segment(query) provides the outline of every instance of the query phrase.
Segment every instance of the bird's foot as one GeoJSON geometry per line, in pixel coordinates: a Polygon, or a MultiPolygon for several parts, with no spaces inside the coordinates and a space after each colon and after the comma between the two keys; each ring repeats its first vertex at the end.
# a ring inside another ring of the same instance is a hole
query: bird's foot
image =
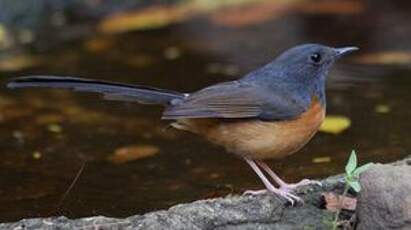
{"type": "Polygon", "coordinates": [[[293,194],[289,191],[288,191],[281,189],[273,188],[269,190],[265,189],[261,190],[248,190],[243,193],[245,195],[257,195],[267,193],[273,193],[278,195],[286,199],[292,206],[297,202],[304,203],[302,199],[296,195],[293,194]]]}
{"type": "Polygon", "coordinates": [[[295,190],[299,187],[307,185],[315,185],[322,186],[322,183],[319,181],[307,179],[304,179],[297,183],[289,183],[291,184],[285,183],[286,182],[280,184],[280,190],[287,192],[291,192],[295,190]]]}
{"type": "MultiPolygon", "coordinates": [[[[291,191],[287,191],[286,189],[279,189],[273,186],[270,181],[269,181],[261,170],[257,165],[255,161],[245,158],[246,161],[256,173],[262,181],[267,189],[265,190],[250,191],[246,191],[245,194],[256,195],[269,192],[272,193],[277,194],[282,197],[292,204],[293,206],[295,202],[303,202],[303,200],[299,197],[291,193],[291,191]]],[[[284,181],[282,184],[286,184],[284,181]]]]}

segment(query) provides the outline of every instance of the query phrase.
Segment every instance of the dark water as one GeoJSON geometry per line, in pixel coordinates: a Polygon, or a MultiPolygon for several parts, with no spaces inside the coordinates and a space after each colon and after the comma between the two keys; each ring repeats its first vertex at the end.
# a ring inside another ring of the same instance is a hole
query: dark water
{"type": "MultiPolygon", "coordinates": [[[[409,105],[411,100],[411,48],[410,5],[406,0],[395,3],[379,1],[358,1],[354,11],[341,11],[342,7],[311,10],[291,9],[284,12],[269,12],[274,15],[269,19],[247,25],[233,26],[221,23],[215,15],[197,17],[167,28],[143,32],[132,32],[115,35],[98,35],[66,43],[35,56],[41,61],[39,65],[19,71],[0,71],[2,84],[11,77],[28,74],[42,74],[70,75],[150,85],[189,92],[213,83],[233,79],[269,61],[282,50],[299,43],[318,42],[334,46],[353,45],[361,47],[361,51],[338,64],[331,72],[328,87],[328,114],[347,116],[353,124],[339,135],[320,133],[300,152],[283,160],[269,162],[277,172],[290,182],[304,178],[318,178],[341,172],[350,151],[356,148],[361,162],[387,162],[402,158],[411,150],[409,137],[411,110],[409,105]],[[371,64],[363,64],[361,55],[394,52],[402,54],[392,60],[378,61],[371,57],[371,64]],[[330,162],[313,163],[313,158],[330,157],[330,162]],[[380,107],[390,111],[377,112],[380,107]]],[[[58,215],[77,217],[94,215],[125,216],[165,208],[178,203],[233,193],[240,193],[248,188],[262,188],[260,182],[244,162],[193,135],[167,129],[167,124],[159,119],[162,108],[135,104],[105,101],[94,95],[55,90],[36,90],[12,91],[2,88],[0,94],[0,221],[12,221],[27,217],[58,215]],[[115,164],[107,160],[119,147],[149,145],[160,149],[157,155],[121,164],[115,164]],[[81,174],[69,193],[64,195],[80,169],[81,174]]]]}

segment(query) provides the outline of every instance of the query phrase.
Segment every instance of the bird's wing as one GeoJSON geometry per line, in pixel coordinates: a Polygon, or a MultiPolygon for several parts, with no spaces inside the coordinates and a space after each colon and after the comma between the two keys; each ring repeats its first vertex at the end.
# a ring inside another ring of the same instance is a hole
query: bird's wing
{"type": "Polygon", "coordinates": [[[257,118],[265,120],[283,120],[295,118],[300,114],[305,111],[306,107],[297,100],[293,100],[285,90],[278,87],[278,90],[274,90],[268,87],[262,86],[255,83],[236,81],[232,81],[211,86],[191,94],[186,98],[178,103],[167,108],[163,114],[163,119],[201,118],[257,118]]]}

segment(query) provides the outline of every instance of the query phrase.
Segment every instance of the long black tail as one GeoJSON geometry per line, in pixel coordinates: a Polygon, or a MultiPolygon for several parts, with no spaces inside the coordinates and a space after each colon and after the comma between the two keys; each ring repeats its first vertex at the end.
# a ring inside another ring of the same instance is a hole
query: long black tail
{"type": "Polygon", "coordinates": [[[88,79],[69,77],[45,76],[27,76],[25,77],[19,77],[11,80],[7,85],[7,87],[12,89],[19,88],[33,87],[50,88],[62,88],[71,89],[76,91],[93,92],[104,94],[104,99],[126,101],[132,101],[147,104],[159,104],[166,105],[177,99],[183,99],[185,94],[177,92],[150,87],[137,85],[126,84],[88,79]]]}

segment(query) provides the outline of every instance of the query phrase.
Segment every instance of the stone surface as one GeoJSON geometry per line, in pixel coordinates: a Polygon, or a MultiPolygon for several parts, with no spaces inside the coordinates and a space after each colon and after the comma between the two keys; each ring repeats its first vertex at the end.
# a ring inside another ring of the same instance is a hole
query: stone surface
{"type": "Polygon", "coordinates": [[[0,229],[103,229],[143,229],[147,230],[172,229],[184,230],[209,229],[258,229],[262,230],[267,229],[330,229],[332,221],[332,213],[322,208],[321,192],[341,186],[336,178],[331,178],[324,181],[324,189],[317,186],[310,186],[302,188],[299,192],[306,202],[304,205],[292,206],[288,205],[284,199],[271,195],[245,196],[230,196],[223,198],[197,201],[192,203],[176,205],[167,210],[153,212],[142,215],[137,215],[122,219],[102,217],[101,216],[77,219],[72,220],[65,217],[58,217],[25,219],[15,223],[0,224],[0,229]]]}
{"type": "Polygon", "coordinates": [[[358,221],[357,230],[376,229],[396,229],[411,230],[411,159],[394,165],[387,165],[377,164],[372,167],[361,175],[360,180],[362,190],[358,197],[358,205],[357,209],[358,221]]]}

